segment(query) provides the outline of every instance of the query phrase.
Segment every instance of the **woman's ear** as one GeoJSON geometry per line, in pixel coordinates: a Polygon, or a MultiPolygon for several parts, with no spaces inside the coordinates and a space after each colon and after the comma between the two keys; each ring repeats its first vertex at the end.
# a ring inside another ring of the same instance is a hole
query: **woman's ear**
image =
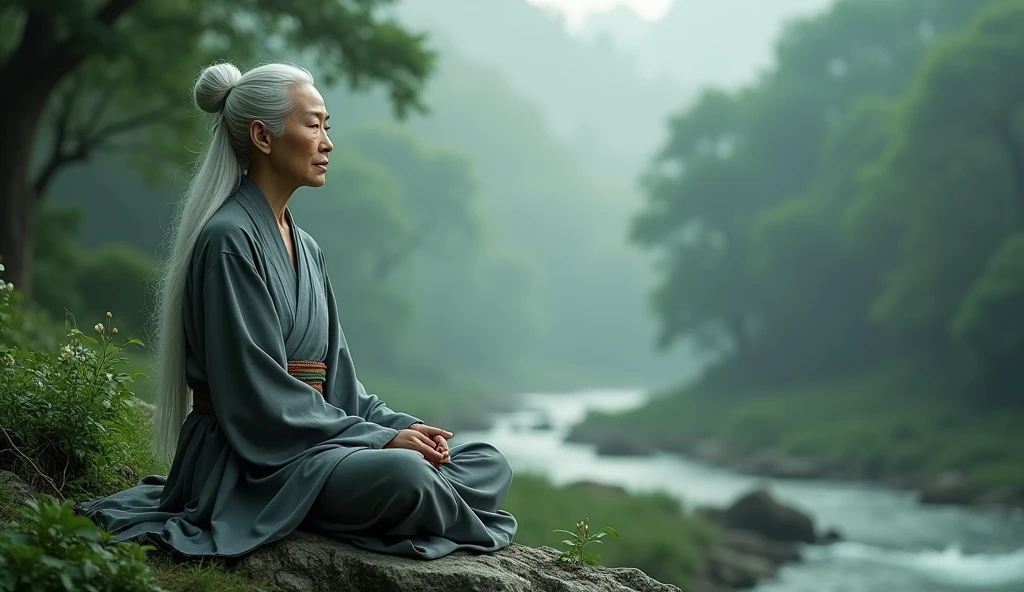
{"type": "Polygon", "coordinates": [[[250,139],[256,150],[269,155],[271,151],[272,136],[267,126],[263,121],[255,120],[251,122],[249,131],[250,135],[250,139]]]}

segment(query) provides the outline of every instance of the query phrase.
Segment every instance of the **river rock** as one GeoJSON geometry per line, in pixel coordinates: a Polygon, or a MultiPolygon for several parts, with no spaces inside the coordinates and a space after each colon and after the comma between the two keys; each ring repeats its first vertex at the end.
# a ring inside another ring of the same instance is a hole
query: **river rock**
{"type": "Polygon", "coordinates": [[[920,502],[926,504],[967,504],[976,498],[976,493],[963,475],[955,471],[946,471],[935,476],[922,487],[919,496],[920,502]]]}
{"type": "Polygon", "coordinates": [[[744,472],[763,476],[783,479],[802,478],[808,478],[820,476],[823,472],[818,463],[809,459],[790,455],[779,450],[767,449],[760,452],[746,456],[737,461],[738,468],[744,472]]]}
{"type": "Polygon", "coordinates": [[[281,592],[639,592],[680,592],[678,587],[656,581],[635,568],[580,567],[557,563],[558,551],[547,547],[536,548],[514,544],[494,554],[456,553],[440,559],[429,561],[402,558],[373,553],[312,533],[297,531],[280,541],[263,547],[241,559],[236,567],[244,573],[271,583],[281,592]]]}
{"type": "Polygon", "coordinates": [[[652,453],[652,447],[631,439],[615,439],[613,440],[604,440],[597,442],[596,453],[602,456],[646,456],[652,453]]]}
{"type": "Polygon", "coordinates": [[[991,489],[981,493],[972,500],[972,504],[979,506],[1011,508],[1014,507],[1024,507],[1024,488],[1016,486],[1004,486],[991,489]]]}
{"type": "Polygon", "coordinates": [[[749,588],[766,579],[773,577],[784,564],[799,561],[801,557],[800,551],[795,544],[772,541],[754,532],[734,530],[728,530],[723,532],[721,537],[705,557],[700,581],[708,583],[704,588],[713,589],[728,590],[749,588]]]}
{"type": "Polygon", "coordinates": [[[744,495],[717,516],[721,524],[728,528],[753,531],[775,541],[813,543],[818,539],[812,519],[806,514],[794,508],[781,504],[772,497],[768,491],[761,489],[744,495]]]}

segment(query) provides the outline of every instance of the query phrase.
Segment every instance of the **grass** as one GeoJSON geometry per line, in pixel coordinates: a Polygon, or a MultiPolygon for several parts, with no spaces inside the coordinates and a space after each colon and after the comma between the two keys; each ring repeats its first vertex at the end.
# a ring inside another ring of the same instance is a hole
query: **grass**
{"type": "Polygon", "coordinates": [[[684,451],[701,439],[712,438],[724,444],[735,455],[771,448],[799,457],[812,459],[828,470],[876,479],[893,478],[924,478],[946,470],[957,470],[978,487],[1024,486],[1024,465],[1019,462],[1019,451],[1024,449],[1024,410],[985,407],[965,399],[959,387],[928,367],[897,366],[852,379],[776,391],[743,393],[716,391],[699,383],[658,397],[646,406],[620,415],[592,414],[574,432],[573,439],[595,442],[624,440],[641,449],[655,448],[684,451]]]}
{"type": "Polygon", "coordinates": [[[603,565],[637,567],[657,580],[675,584],[686,590],[692,583],[703,552],[716,539],[716,529],[700,518],[686,513],[677,500],[665,494],[627,494],[611,488],[596,488],[583,485],[556,487],[543,477],[532,474],[517,474],[503,508],[513,513],[520,524],[515,541],[528,546],[545,546],[561,548],[560,541],[567,537],[552,532],[556,529],[575,530],[575,523],[587,517],[594,530],[606,526],[613,526],[621,536],[621,540],[605,538],[603,544],[588,546],[588,551],[600,552],[603,565]]]}

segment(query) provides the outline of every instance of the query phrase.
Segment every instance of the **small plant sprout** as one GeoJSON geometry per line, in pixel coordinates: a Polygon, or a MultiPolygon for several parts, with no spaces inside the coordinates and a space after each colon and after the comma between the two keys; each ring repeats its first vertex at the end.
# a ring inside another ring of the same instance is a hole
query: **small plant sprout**
{"type": "Polygon", "coordinates": [[[600,554],[585,551],[586,545],[590,543],[604,543],[601,539],[608,535],[613,535],[616,539],[620,538],[616,530],[609,526],[603,528],[593,533],[589,532],[588,517],[576,524],[577,532],[572,532],[565,530],[557,530],[553,532],[567,535],[571,537],[560,542],[565,546],[558,559],[560,562],[593,565],[597,565],[601,559],[600,554]]]}

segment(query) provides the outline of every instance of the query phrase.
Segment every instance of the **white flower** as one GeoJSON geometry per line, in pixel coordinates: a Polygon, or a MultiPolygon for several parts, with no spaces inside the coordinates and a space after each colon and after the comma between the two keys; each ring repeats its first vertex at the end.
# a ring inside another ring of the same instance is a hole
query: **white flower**
{"type": "Polygon", "coordinates": [[[1,262],[0,264],[0,272],[1,272],[5,271],[5,267],[1,262]]]}
{"type": "Polygon", "coordinates": [[[108,400],[104,400],[103,403],[104,408],[109,409],[110,409],[111,405],[111,402],[108,400]]]}

